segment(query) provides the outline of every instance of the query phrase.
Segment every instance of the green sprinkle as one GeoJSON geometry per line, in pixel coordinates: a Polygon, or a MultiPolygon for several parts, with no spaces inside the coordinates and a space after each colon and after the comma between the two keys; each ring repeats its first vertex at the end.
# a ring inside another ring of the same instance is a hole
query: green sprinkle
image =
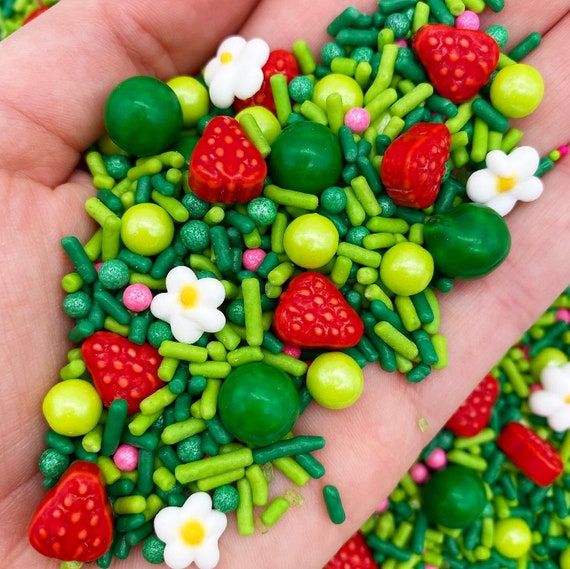
{"type": "Polygon", "coordinates": [[[290,502],[283,497],[278,497],[273,500],[261,515],[261,520],[266,527],[270,527],[277,523],[287,511],[290,507],[290,502]]]}
{"type": "Polygon", "coordinates": [[[338,489],[334,486],[330,485],[326,485],[323,489],[323,496],[329,517],[334,524],[341,524],[345,521],[346,517],[338,489]]]}

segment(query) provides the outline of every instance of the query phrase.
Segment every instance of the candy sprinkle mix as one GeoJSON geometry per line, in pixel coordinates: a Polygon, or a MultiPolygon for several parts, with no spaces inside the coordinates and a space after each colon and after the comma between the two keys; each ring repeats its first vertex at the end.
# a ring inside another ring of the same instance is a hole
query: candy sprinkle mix
{"type": "MultiPolygon", "coordinates": [[[[454,279],[483,277],[502,263],[510,249],[510,233],[503,217],[519,200],[530,201],[542,193],[541,177],[568,151],[564,146],[541,160],[531,147],[517,147],[523,135],[509,120],[533,113],[545,91],[539,71],[519,61],[541,42],[535,34],[504,55],[505,27],[480,30],[478,16],[460,2],[383,0],[373,15],[348,7],[326,28],[333,39],[323,46],[318,62],[305,41],[296,41],[290,50],[271,50],[263,39],[226,38],[199,77],[178,76],[165,83],[152,77],[130,77],[109,92],[104,117],[107,133],[84,155],[96,192],[84,206],[99,228],[85,244],[68,235],[60,242],[74,269],[62,278],[64,312],[75,321],[68,334],[73,347],[57,384],[44,396],[43,413],[50,428],[40,466],[48,492],[30,522],[29,541],[41,554],[66,562],[95,562],[103,569],[141,543],[145,559],[179,569],[195,564],[200,569],[213,569],[219,561],[218,543],[234,511],[241,536],[269,529],[303,498],[290,491],[269,501],[269,487],[275,468],[300,489],[314,479],[324,479],[322,508],[336,525],[345,522],[341,481],[330,480],[317,457],[325,438],[294,433],[296,422],[312,402],[334,410],[351,406],[362,396],[362,368],[372,361],[416,384],[447,364],[446,340],[440,333],[438,294],[452,291],[454,279]]],[[[432,498],[414,533],[412,554],[402,548],[413,526],[389,540],[394,520],[387,519],[368,541],[378,558],[408,562],[423,551],[427,535],[441,547],[447,534],[426,529],[427,520],[465,530],[466,550],[473,551],[483,527],[484,549],[476,549],[472,559],[484,559],[493,537],[492,522],[477,522],[490,492],[472,472],[497,461],[489,485],[501,475],[503,510],[507,511],[517,492],[508,473],[502,475],[499,451],[467,452],[473,443],[440,443],[441,434],[425,457],[430,468],[441,468],[447,460],[458,465],[431,477],[432,498]],[[445,507],[434,497],[453,487],[471,497],[468,507],[445,507]]],[[[448,424],[459,437],[479,437],[481,445],[502,426],[498,447],[532,480],[531,507],[562,471],[556,450],[511,414],[499,417],[489,411],[499,391],[496,380],[488,377],[448,424]]],[[[559,380],[545,373],[543,394],[530,404],[558,427],[568,424],[566,400],[545,400],[559,380]]],[[[494,526],[495,536],[518,534],[517,551],[530,548],[524,510],[494,526]]],[[[5,2],[4,17],[30,18],[48,5],[5,2]]],[[[517,397],[528,390],[513,359],[502,367],[517,397]]],[[[367,545],[356,537],[340,555],[370,556],[367,545]]],[[[513,559],[512,538],[496,538],[499,552],[513,559]]],[[[412,514],[405,501],[394,499],[404,520],[412,514]]],[[[440,567],[441,554],[436,551],[425,562],[440,567]]],[[[416,477],[426,479],[427,466],[418,464],[416,477]]],[[[411,477],[403,492],[417,492],[411,477]]],[[[554,509],[564,509],[555,492],[554,509]]],[[[486,2],[498,11],[503,2],[486,2]]]]}

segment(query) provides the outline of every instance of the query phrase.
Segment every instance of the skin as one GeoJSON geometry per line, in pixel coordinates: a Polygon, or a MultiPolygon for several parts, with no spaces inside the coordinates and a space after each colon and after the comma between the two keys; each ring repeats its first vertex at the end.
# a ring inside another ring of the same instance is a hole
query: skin
{"type": "MultiPolygon", "coordinates": [[[[63,0],[60,4],[0,45],[0,198],[3,205],[0,229],[0,331],[0,359],[4,371],[0,389],[0,462],[4,470],[0,482],[0,550],[5,566],[37,569],[58,566],[37,554],[27,543],[26,526],[43,492],[36,464],[46,426],[40,413],[42,397],[56,380],[67,349],[66,333],[70,325],[61,312],[60,277],[71,268],[57,242],[68,233],[86,239],[92,230],[83,211],[83,202],[92,192],[85,175],[75,172],[81,152],[102,132],[102,112],[106,95],[116,83],[134,74],[153,74],[165,79],[183,72],[196,72],[226,36],[232,33],[269,38],[272,48],[289,47],[296,37],[306,37],[315,49],[325,41],[324,27],[346,4],[327,0],[297,0],[294,4],[277,0],[217,0],[215,11],[208,0],[120,0],[63,0]]],[[[507,261],[487,279],[457,284],[452,294],[442,300],[443,331],[449,339],[450,367],[416,386],[371,366],[365,370],[366,388],[361,400],[348,410],[337,412],[312,407],[297,427],[298,433],[324,434],[329,444],[317,456],[328,467],[325,481],[314,481],[302,490],[306,505],[294,509],[268,534],[245,539],[237,536],[232,522],[222,541],[221,569],[258,566],[285,569],[293,567],[320,568],[389,493],[423,447],[494,363],[570,281],[569,246],[562,238],[570,232],[570,201],[566,192],[570,162],[567,158],[545,177],[546,192],[535,204],[519,205],[508,217],[514,247],[507,261]],[[342,527],[329,524],[319,495],[325,482],[339,485],[348,516],[342,527]],[[425,417],[430,427],[424,434],[418,428],[419,417],[425,417]]],[[[542,47],[526,61],[541,70],[547,86],[546,98],[534,116],[517,124],[526,131],[525,141],[544,153],[567,141],[570,125],[565,96],[570,86],[570,60],[566,47],[570,23],[566,0],[538,3],[533,0],[510,1],[502,15],[483,16],[483,26],[508,21],[512,46],[532,30],[545,33],[542,47]]],[[[114,566],[126,569],[144,566],[138,553],[114,566]]],[[[376,2],[363,0],[352,3],[369,12],[376,2]]],[[[283,491],[292,485],[276,480],[273,492],[283,491]]]]}

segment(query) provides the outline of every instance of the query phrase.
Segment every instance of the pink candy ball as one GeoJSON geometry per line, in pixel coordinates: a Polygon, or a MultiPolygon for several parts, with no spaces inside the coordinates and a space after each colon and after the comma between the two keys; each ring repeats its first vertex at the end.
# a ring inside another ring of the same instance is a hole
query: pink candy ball
{"type": "Polygon", "coordinates": [[[123,294],[123,303],[127,309],[136,312],[140,312],[146,310],[150,305],[153,298],[153,294],[149,287],[143,284],[132,284],[126,288],[123,294]]]}
{"type": "Polygon", "coordinates": [[[301,350],[299,347],[288,344],[285,344],[283,349],[282,352],[293,357],[298,358],[301,356],[301,350]]]}
{"type": "Polygon", "coordinates": [[[570,323],[570,310],[566,309],[559,309],[556,313],[556,319],[559,321],[566,321],[564,322],[570,323]]]}
{"type": "Polygon", "coordinates": [[[265,251],[259,248],[253,249],[248,249],[243,253],[242,260],[243,267],[247,270],[252,271],[256,271],[259,267],[263,261],[266,255],[265,251]]]}
{"type": "Polygon", "coordinates": [[[388,499],[383,499],[378,505],[375,510],[375,513],[380,514],[384,512],[388,509],[389,503],[388,499]]]}
{"type": "Polygon", "coordinates": [[[425,462],[430,468],[435,470],[439,470],[443,468],[447,465],[447,458],[446,454],[444,450],[440,448],[433,449],[433,451],[425,461],[425,462]]]}
{"type": "Polygon", "coordinates": [[[456,18],[455,23],[456,28],[460,29],[471,30],[478,30],[480,26],[480,20],[478,15],[474,12],[466,9],[463,13],[456,18]]]}
{"type": "Polygon", "coordinates": [[[402,47],[404,48],[408,46],[408,42],[404,39],[397,39],[395,43],[398,47],[402,47]]]}
{"type": "Polygon", "coordinates": [[[137,448],[128,444],[123,444],[118,447],[113,457],[113,461],[119,470],[126,472],[134,471],[138,465],[139,452],[137,448]]]}
{"type": "Polygon", "coordinates": [[[419,484],[423,484],[428,481],[429,475],[429,470],[424,464],[420,463],[415,463],[410,469],[410,475],[413,481],[419,484]]]}
{"type": "Polygon", "coordinates": [[[542,390],[542,385],[538,383],[535,383],[531,385],[529,389],[531,393],[534,393],[542,390]]]}
{"type": "Polygon", "coordinates": [[[558,149],[562,157],[568,155],[569,149],[570,148],[566,145],[563,145],[558,149]]]}
{"type": "Polygon", "coordinates": [[[353,107],[345,114],[344,123],[352,132],[358,133],[362,133],[369,127],[371,119],[369,112],[365,109],[360,107],[353,107]]]}
{"type": "Polygon", "coordinates": [[[100,269],[103,263],[101,262],[96,262],[94,265],[95,270],[98,272],[100,269]]]}

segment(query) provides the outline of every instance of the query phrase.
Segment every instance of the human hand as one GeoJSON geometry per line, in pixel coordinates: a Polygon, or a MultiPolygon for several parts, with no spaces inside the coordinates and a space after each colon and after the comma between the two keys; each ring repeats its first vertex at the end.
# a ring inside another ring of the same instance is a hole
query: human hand
{"type": "MultiPolygon", "coordinates": [[[[344,2],[321,0],[216,1],[200,0],[85,0],[78,2],[64,1],[0,45],[0,124],[0,193],[4,207],[0,237],[2,266],[0,304],[0,360],[5,368],[0,390],[3,411],[0,421],[0,460],[4,468],[0,489],[0,547],[6,567],[44,568],[56,565],[40,556],[28,545],[26,527],[43,492],[36,465],[46,428],[40,412],[41,401],[65,359],[69,323],[61,315],[59,279],[70,267],[58,244],[61,237],[72,233],[86,240],[92,229],[83,210],[84,199],[93,192],[87,176],[76,170],[81,153],[101,132],[104,100],[115,84],[133,74],[157,74],[161,79],[198,69],[230,33],[266,38],[273,48],[288,47],[296,37],[305,37],[316,50],[323,43],[326,24],[344,7],[344,2]]],[[[320,481],[312,481],[303,491],[305,506],[292,510],[270,533],[245,539],[230,529],[221,540],[221,567],[320,568],[391,490],[426,443],[493,364],[570,281],[567,238],[570,228],[570,201],[564,194],[570,164],[563,162],[545,178],[546,194],[533,205],[521,205],[507,218],[513,237],[513,251],[502,267],[482,281],[460,283],[449,297],[442,300],[443,331],[449,339],[450,367],[417,386],[383,373],[375,364],[366,369],[366,389],[359,403],[342,413],[312,407],[300,421],[299,432],[325,435],[329,444],[319,455],[327,468],[327,481],[340,487],[348,517],[343,526],[331,526],[322,505],[320,481]],[[430,429],[422,433],[417,425],[420,417],[426,418],[430,429]]],[[[568,51],[564,49],[570,23],[565,0],[542,4],[529,0],[511,1],[500,15],[484,15],[483,28],[498,20],[510,28],[512,46],[532,30],[546,34],[542,46],[527,60],[543,73],[548,91],[539,110],[520,126],[527,133],[524,140],[544,153],[567,140],[570,124],[565,102],[570,83],[568,51]]],[[[145,566],[138,553],[116,566],[126,569],[145,566]]],[[[363,0],[354,3],[364,11],[374,9],[374,2],[363,0]]],[[[279,490],[289,486],[283,481],[274,483],[279,490]]]]}

